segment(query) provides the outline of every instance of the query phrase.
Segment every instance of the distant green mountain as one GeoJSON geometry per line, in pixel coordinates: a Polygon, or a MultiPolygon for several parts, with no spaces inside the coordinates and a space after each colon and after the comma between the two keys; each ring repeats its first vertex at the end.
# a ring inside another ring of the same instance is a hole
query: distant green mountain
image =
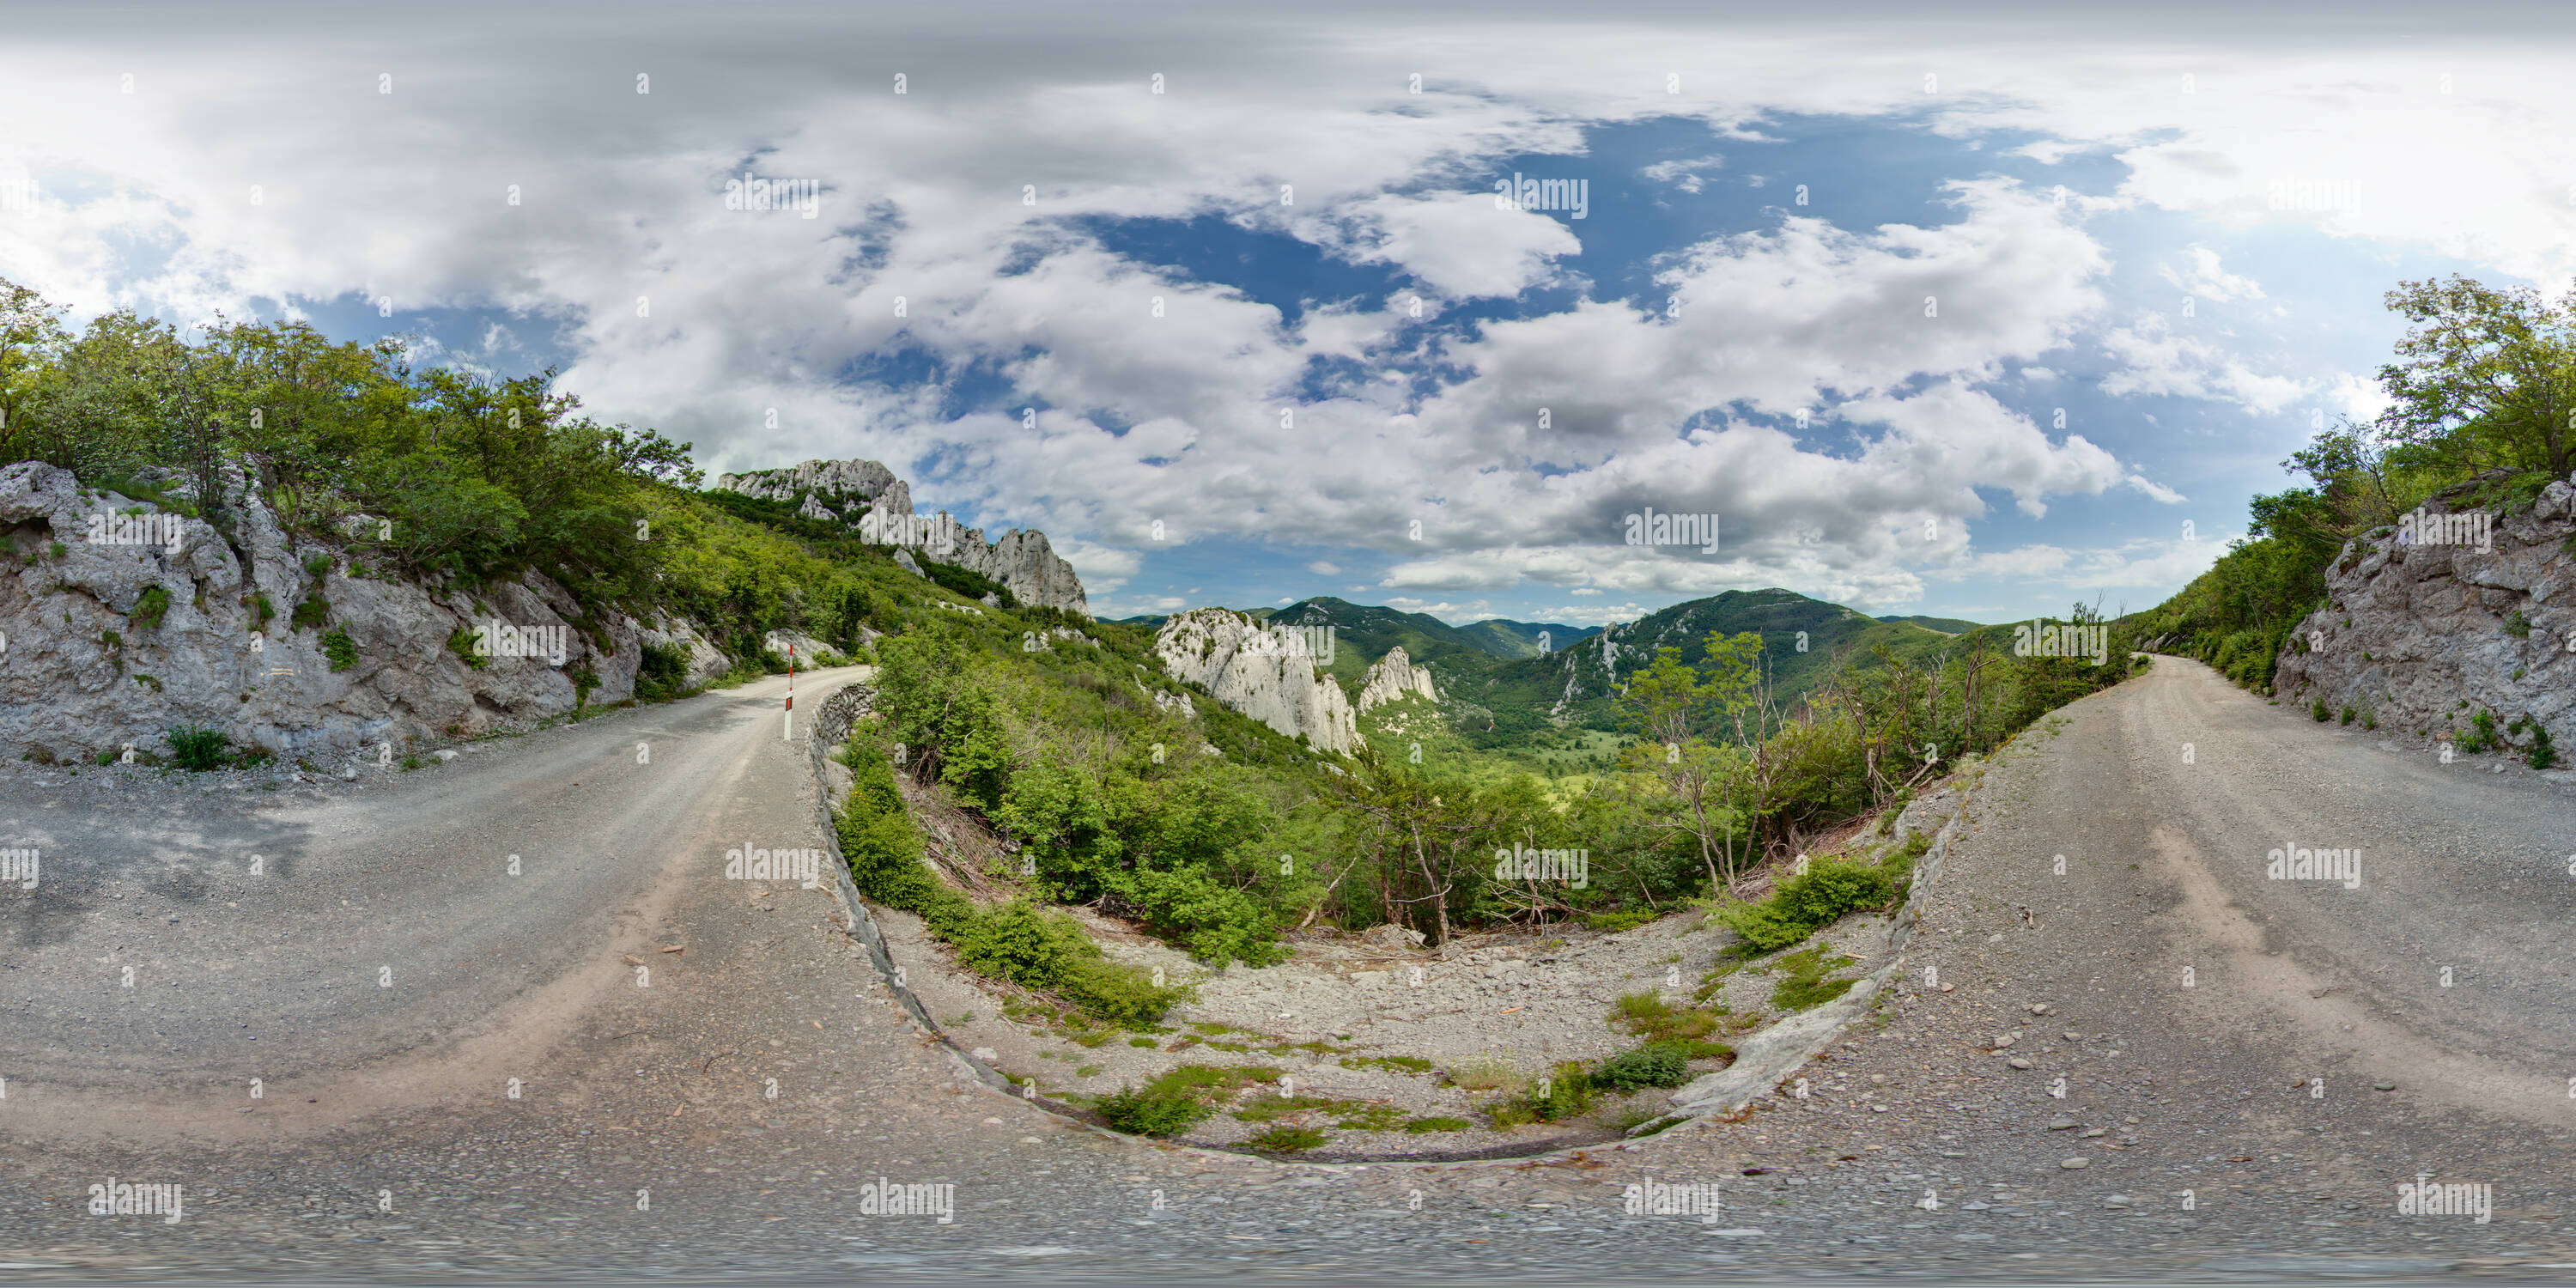
{"type": "MultiPolygon", "coordinates": [[[[1283,607],[1242,610],[1255,619],[1282,625],[1333,627],[1333,658],[1326,670],[1355,696],[1369,667],[1393,648],[1402,646],[1412,664],[1430,667],[1460,732],[1482,746],[1503,746],[1559,723],[1601,729],[1617,728],[1619,688],[1662,647],[1676,647],[1693,666],[1704,660],[1708,633],[1759,633],[1776,698],[1791,706],[1841,666],[1874,667],[1874,647],[1884,643],[1895,656],[1921,662],[1964,646],[1973,632],[1995,632],[2001,648],[2010,649],[2010,628],[1924,615],[1877,618],[1780,588],[1728,592],[1675,605],[1608,629],[1490,619],[1455,628],[1432,616],[1320,596],[1283,607]],[[1542,656],[1537,647],[1543,633],[1551,649],[1542,656]]],[[[1145,615],[1121,623],[1155,629],[1167,618],[1145,615]]]]}
{"type": "Polygon", "coordinates": [[[1962,634],[1982,628],[1984,624],[1957,619],[1918,615],[1892,615],[1877,618],[1881,623],[1910,622],[1948,634],[1962,634]]]}
{"type": "Polygon", "coordinates": [[[1483,673],[1503,657],[1530,654],[1526,646],[1516,654],[1499,653],[1493,645],[1500,643],[1492,633],[1455,628],[1427,614],[1404,612],[1387,607],[1357,605],[1331,596],[1317,596],[1282,608],[1249,610],[1251,616],[1277,624],[1304,627],[1331,625],[1334,639],[1333,659],[1327,670],[1355,695],[1368,668],[1393,648],[1402,647],[1412,664],[1431,668],[1435,681],[1445,693],[1453,684],[1483,673]]]}
{"type": "Polygon", "coordinates": [[[1524,623],[1500,619],[1486,619],[1457,628],[1461,636],[1469,638],[1497,656],[1507,658],[1535,657],[1544,652],[1564,648],[1579,640],[1599,633],[1600,627],[1576,627],[1562,624],[1524,623]],[[1546,641],[1546,648],[1541,647],[1542,636],[1546,641]]]}
{"type": "MultiPolygon", "coordinates": [[[[1826,679],[1837,665],[1874,666],[1873,647],[1883,643],[1898,657],[1925,660],[1961,646],[1964,639],[1909,620],[1881,621],[1844,607],[1776,588],[1756,591],[1735,591],[1671,606],[1633,622],[1619,624],[1547,656],[1499,663],[1469,682],[1443,688],[1448,697],[1483,708],[1489,729],[1476,730],[1473,713],[1459,712],[1470,733],[1503,740],[1560,721],[1597,728],[1616,728],[1619,687],[1663,647],[1678,648],[1684,661],[1696,665],[1705,659],[1704,641],[1711,632],[1760,634],[1775,696],[1789,706],[1826,679]]],[[[2009,630],[1961,622],[1969,630],[2002,630],[2003,647],[2009,648],[2009,630]]]]}
{"type": "MultiPolygon", "coordinates": [[[[1336,625],[1336,640],[1346,640],[1372,665],[1390,646],[1402,645],[1417,664],[1424,661],[1424,651],[1435,651],[1434,641],[1458,644],[1492,657],[1508,659],[1533,657],[1598,633],[1600,628],[1490,618],[1453,628],[1428,615],[1357,605],[1324,595],[1285,607],[1239,610],[1258,620],[1336,625]],[[1420,638],[1420,645],[1404,642],[1408,632],[1420,638]]],[[[1159,629],[1171,616],[1167,614],[1149,614],[1104,621],[1159,629]]]]}
{"type": "MultiPolygon", "coordinates": [[[[1355,696],[1369,668],[1396,646],[1404,649],[1411,664],[1429,667],[1442,691],[1479,676],[1499,662],[1538,657],[1542,637],[1551,649],[1561,649],[1599,632],[1599,628],[1493,619],[1453,627],[1431,615],[1356,604],[1330,596],[1318,596],[1283,607],[1262,607],[1240,610],[1256,620],[1291,626],[1332,626],[1333,658],[1327,669],[1355,696]]],[[[1116,623],[1158,630],[1170,617],[1157,614],[1115,619],[1116,623]]]]}

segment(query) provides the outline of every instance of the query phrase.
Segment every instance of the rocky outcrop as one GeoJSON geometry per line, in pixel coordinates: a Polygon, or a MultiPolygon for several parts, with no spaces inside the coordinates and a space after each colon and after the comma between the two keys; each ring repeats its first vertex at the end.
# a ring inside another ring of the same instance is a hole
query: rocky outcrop
{"type": "Polygon", "coordinates": [[[83,485],[69,472],[39,461],[0,468],[0,528],[8,544],[0,581],[0,750],[73,757],[126,747],[158,753],[174,725],[209,726],[282,757],[467,737],[630,696],[643,641],[687,642],[696,660],[705,642],[617,617],[584,623],[571,595],[536,573],[473,593],[391,579],[362,566],[342,547],[287,534],[256,493],[232,479],[227,500],[239,519],[231,540],[205,522],[83,485]],[[543,656],[484,656],[477,668],[457,646],[494,625],[543,656]],[[316,600],[303,627],[294,624],[297,606],[316,600]]]}
{"type": "Polygon", "coordinates": [[[732,659],[712,645],[686,619],[660,619],[638,626],[638,636],[641,643],[677,649],[687,657],[687,666],[682,687],[700,687],[729,672],[733,665],[732,659]]]}
{"type": "Polygon", "coordinates": [[[1394,646],[1367,671],[1357,703],[1357,711],[1364,713],[1376,706],[1414,693],[1437,702],[1438,696],[1430,670],[1426,667],[1411,665],[1406,651],[1400,646],[1394,646]]]}
{"type": "Polygon", "coordinates": [[[950,561],[1001,583],[1023,603],[1053,606],[1089,616],[1086,593],[1070,563],[1055,555],[1045,534],[1035,530],[1014,530],[1006,533],[999,542],[986,543],[980,529],[965,529],[950,561]]]}
{"type": "MultiPolygon", "coordinates": [[[[2375,717],[2381,728],[2443,738],[2468,730],[2477,711],[2491,711],[2498,730],[2525,718],[2545,727],[2563,763],[2576,759],[2576,553],[2576,488],[2565,481],[2549,483],[2532,507],[2517,514],[2467,508],[2458,499],[2437,499],[2396,527],[2376,530],[2348,542],[2326,573],[2329,606],[2301,622],[2275,665],[2275,696],[2304,706],[2321,699],[2338,717],[2344,706],[2375,717]]],[[[2534,739],[2526,730],[2505,736],[2508,748],[2527,750],[2534,739]]]]}
{"type": "MultiPolygon", "coordinates": [[[[863,516],[876,515],[870,540],[889,518],[914,516],[907,484],[879,462],[810,460],[788,468],[718,475],[713,486],[761,498],[797,503],[799,516],[860,529],[863,516]]],[[[1002,583],[1021,603],[1057,607],[1089,617],[1086,592],[1072,566],[1054,553],[1043,531],[1010,529],[998,540],[988,540],[982,529],[965,528],[941,510],[926,526],[922,541],[890,543],[918,545],[921,556],[967,569],[1002,583]]],[[[898,562],[912,568],[912,561],[899,555],[898,562]]]]}
{"type": "Polygon", "coordinates": [[[800,495],[820,494],[819,501],[835,503],[844,509],[850,500],[870,503],[898,514],[909,515],[911,511],[907,487],[884,464],[867,460],[809,460],[792,467],[716,476],[713,487],[771,500],[796,501],[800,495]]]}
{"type": "Polygon", "coordinates": [[[792,660],[798,670],[811,670],[817,663],[817,659],[828,655],[838,657],[840,650],[828,642],[800,632],[773,629],[763,636],[762,647],[792,660]]]}
{"type": "Polygon", "coordinates": [[[1338,683],[1316,671],[1316,661],[1304,636],[1295,630],[1268,628],[1244,615],[1220,608],[1201,608],[1171,618],[1157,633],[1154,649],[1168,674],[1199,685],[1224,704],[1288,737],[1303,735],[1315,749],[1347,753],[1361,746],[1353,709],[1338,683]]]}

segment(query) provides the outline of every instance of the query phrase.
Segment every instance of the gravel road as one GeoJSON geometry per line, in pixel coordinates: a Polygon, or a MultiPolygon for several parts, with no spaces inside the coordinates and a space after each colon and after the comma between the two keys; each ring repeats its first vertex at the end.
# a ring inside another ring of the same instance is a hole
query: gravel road
{"type": "Polygon", "coordinates": [[[418,1280],[566,1277],[1502,1279],[1920,1273],[1990,1277],[2442,1277],[2465,1270],[2552,1277],[2576,1257],[2566,1166],[2576,1135],[2576,1022],[2555,1006],[2576,957],[2546,933],[2576,899],[2569,789],[2561,780],[2403,748],[2245,696],[2192,662],[2161,658],[2152,672],[2070,707],[1996,757],[1887,1003],[1746,1116],[1557,1159],[1428,1167],[1283,1165],[1106,1137],[979,1087],[916,1034],[839,925],[828,892],[720,878],[723,848],[811,832],[811,790],[762,685],[515,739],[395,783],[254,807],[222,797],[143,799],[121,810],[1,780],[0,817],[64,850],[59,903],[37,917],[7,902],[0,1041],[0,1257],[17,1277],[270,1280],[369,1272],[418,1280]],[[185,1217],[88,1215],[87,1187],[109,1179],[185,1184],[185,1217]],[[2398,1215],[2396,1187],[2417,1178],[2490,1187],[2492,1217],[2398,1215]],[[2359,885],[2265,877],[2267,850],[2360,849],[2359,885]],[[1723,1206],[1706,1215],[1628,1215],[1627,1185],[1715,1185],[1723,1206]],[[951,1185],[951,1217],[864,1212],[864,1185],[951,1185]],[[265,891],[225,864],[251,844],[298,864],[265,891]]]}

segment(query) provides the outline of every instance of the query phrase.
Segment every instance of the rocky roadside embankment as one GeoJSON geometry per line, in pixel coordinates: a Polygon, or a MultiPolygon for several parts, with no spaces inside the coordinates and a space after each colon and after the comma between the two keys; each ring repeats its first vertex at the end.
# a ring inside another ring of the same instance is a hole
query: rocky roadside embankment
{"type": "Polygon", "coordinates": [[[631,697],[642,643],[663,644],[688,653],[687,685],[702,684],[731,663],[684,621],[586,620],[571,595],[538,573],[481,589],[411,583],[370,569],[346,546],[286,532],[266,502],[236,476],[230,505],[241,518],[230,538],[206,522],[80,483],[70,472],[41,462],[19,462],[0,473],[0,749],[42,761],[85,759],[126,749],[167,755],[166,732],[181,724],[222,730],[236,746],[263,748],[283,759],[483,736],[631,697]],[[547,656],[469,658],[454,642],[495,621],[546,645],[547,656]]]}
{"type": "Polygon", "coordinates": [[[2323,703],[2331,715],[2443,741],[2471,732],[2477,712],[2491,712],[2503,751],[2527,757],[2543,729],[2563,762],[2576,755],[2576,546],[2576,486],[2560,480],[2546,485],[2530,508],[2515,512],[2467,506],[2457,488],[2397,525],[2350,540],[2325,575],[2329,605],[2301,621],[2275,667],[2274,694],[2282,702],[2323,703]]]}

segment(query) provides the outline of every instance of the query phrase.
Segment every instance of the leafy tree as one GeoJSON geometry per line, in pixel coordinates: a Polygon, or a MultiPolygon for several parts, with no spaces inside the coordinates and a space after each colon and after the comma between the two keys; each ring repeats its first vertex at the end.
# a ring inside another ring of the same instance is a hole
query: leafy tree
{"type": "Polygon", "coordinates": [[[2432,447],[2473,469],[2504,468],[2565,477],[2576,463],[2576,285],[2552,302],[2532,288],[2497,288],[2457,274],[2448,279],[2403,282],[2386,296],[2388,307],[2416,325],[2397,344],[2398,361],[2383,365],[2378,378],[2394,402],[2380,421],[2396,442],[2432,447]]]}
{"type": "Polygon", "coordinates": [[[1622,698],[1629,728],[1642,737],[1627,750],[1626,767],[1658,781],[1672,806],[1664,824],[1688,836],[1696,846],[1712,889],[1732,889],[1742,873],[1737,837],[1762,810],[1763,746],[1772,722],[1760,671],[1761,639],[1753,632],[1729,636],[1711,631],[1704,644],[1705,672],[1684,662],[1680,648],[1660,647],[1655,660],[1632,677],[1622,698]]]}
{"type": "Polygon", "coordinates": [[[1354,818],[1356,866],[1367,874],[1385,922],[1418,928],[1436,944],[1447,943],[1453,933],[1452,909],[1467,906],[1488,867],[1483,844],[1495,835],[1495,802],[1465,781],[1428,775],[1370,748],[1362,748],[1350,772],[1333,780],[1333,799],[1354,818]]]}
{"type": "Polygon", "coordinates": [[[36,422],[28,415],[32,401],[38,396],[38,383],[68,339],[59,319],[60,307],[46,305],[37,292],[0,278],[0,459],[19,459],[24,446],[41,442],[36,422]]]}

